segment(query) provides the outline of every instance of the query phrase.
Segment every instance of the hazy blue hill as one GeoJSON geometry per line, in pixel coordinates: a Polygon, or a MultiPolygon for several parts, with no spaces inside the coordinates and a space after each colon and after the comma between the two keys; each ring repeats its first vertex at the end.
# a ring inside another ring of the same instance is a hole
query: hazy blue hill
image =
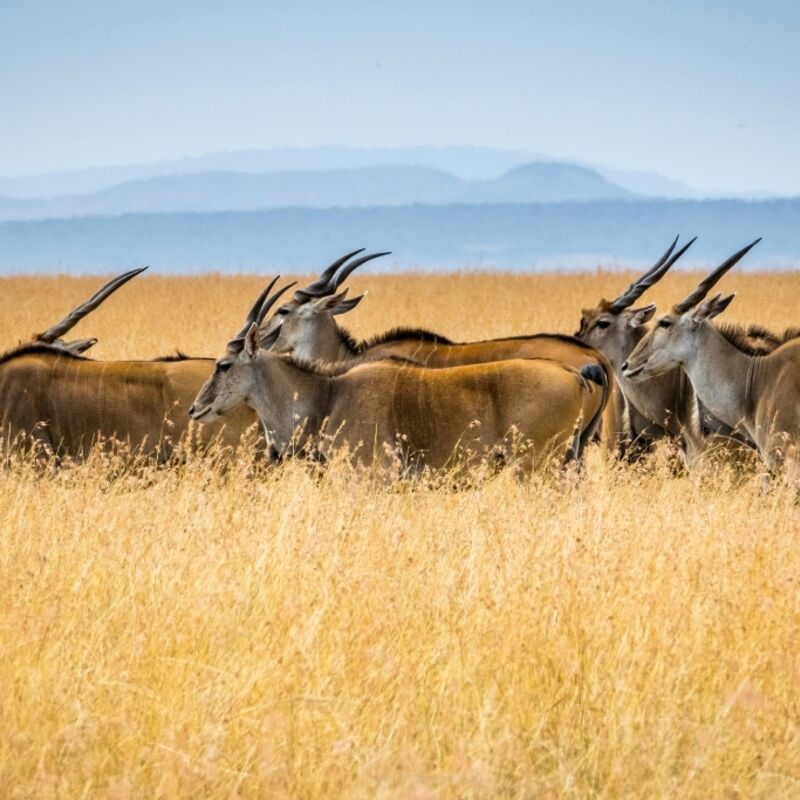
{"type": "Polygon", "coordinates": [[[476,181],[467,186],[460,199],[469,202],[514,203],[541,202],[554,202],[566,200],[582,200],[617,199],[630,197],[631,193],[607,180],[596,171],[584,167],[554,162],[537,162],[514,168],[498,178],[486,181],[476,181]]]}
{"type": "Polygon", "coordinates": [[[521,164],[542,158],[542,156],[523,151],[509,151],[483,147],[456,146],[436,147],[363,148],[334,145],[316,147],[279,147],[266,149],[219,152],[200,156],[141,164],[113,166],[58,171],[39,175],[0,176],[0,195],[34,198],[94,192],[118,184],[167,175],[184,175],[207,172],[263,173],[349,169],[362,169],[390,164],[405,166],[421,166],[452,173],[464,179],[488,179],[499,175],[521,164]]]}
{"type": "MultiPolygon", "coordinates": [[[[223,211],[256,210],[283,207],[305,207],[309,208],[399,205],[420,202],[435,204],[450,202],[460,189],[460,181],[447,173],[425,167],[383,166],[369,168],[259,174],[247,174],[231,172],[213,172],[179,176],[162,177],[118,186],[90,196],[100,213],[110,213],[193,211],[223,211]]],[[[80,205],[80,196],[71,200],[80,205]]]]}
{"type": "Polygon", "coordinates": [[[19,198],[0,195],[0,220],[38,218],[42,209],[43,205],[42,201],[37,199],[19,198]]]}
{"type": "MultiPolygon", "coordinates": [[[[361,169],[392,164],[403,166],[421,166],[448,172],[464,180],[489,180],[526,163],[535,162],[569,163],[528,151],[469,146],[369,148],[330,145],[310,148],[286,147],[213,153],[202,156],[144,164],[88,168],[14,177],[0,176],[0,195],[28,198],[49,198],[64,195],[92,193],[119,184],[168,175],[182,175],[211,172],[263,173],[344,169],[361,169]]],[[[636,193],[661,197],[694,197],[697,193],[689,187],[654,173],[640,171],[614,170],[598,165],[584,165],[598,172],[608,180],[636,193]]]]}
{"type": "Polygon", "coordinates": [[[60,197],[40,201],[22,200],[20,212],[30,218],[106,215],[133,213],[194,212],[255,210],[282,207],[333,207],[400,205],[415,202],[438,203],[452,202],[461,188],[461,181],[443,172],[423,167],[400,167],[387,166],[353,170],[331,170],[311,172],[280,172],[265,174],[247,174],[231,172],[208,172],[158,177],[120,184],[94,193],[60,197]]]}
{"type": "Polygon", "coordinates": [[[697,190],[679,181],[665,177],[659,174],[642,170],[633,170],[619,169],[589,164],[588,166],[599,172],[603,177],[633,193],[653,198],[670,199],[704,199],[704,193],[697,190]]]}
{"type": "Polygon", "coordinates": [[[440,170],[417,166],[395,165],[349,169],[263,173],[213,172],[156,177],[117,185],[97,192],[38,200],[23,198],[15,205],[12,197],[0,201],[0,219],[33,219],[142,213],[237,211],[298,207],[313,208],[393,206],[413,204],[450,204],[460,202],[517,202],[611,199],[629,196],[628,192],[609,182],[596,172],[586,168],[552,162],[524,165],[493,179],[465,180],[440,170]]]}
{"type": "Polygon", "coordinates": [[[140,215],[5,223],[0,225],[0,268],[7,271],[48,270],[108,272],[138,264],[149,264],[157,271],[255,271],[311,269],[352,248],[392,249],[393,257],[382,261],[383,268],[442,268],[491,267],[518,269],[640,263],[652,260],[676,233],[700,237],[691,254],[695,263],[714,263],[757,236],[765,239],[748,259],[749,268],[800,263],[800,199],[755,202],[735,201],[619,201],[433,206],[357,209],[282,209],[259,212],[140,215]]]}

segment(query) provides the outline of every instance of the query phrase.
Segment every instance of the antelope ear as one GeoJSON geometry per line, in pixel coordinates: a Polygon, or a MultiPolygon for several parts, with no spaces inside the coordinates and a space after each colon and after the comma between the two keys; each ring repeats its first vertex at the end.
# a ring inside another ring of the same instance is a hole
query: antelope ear
{"type": "Polygon", "coordinates": [[[349,299],[344,299],[335,306],[331,311],[332,314],[336,315],[348,312],[354,309],[366,295],[366,291],[365,293],[357,297],[349,299]]]}
{"type": "Polygon", "coordinates": [[[244,342],[243,352],[248,358],[252,358],[257,352],[259,345],[259,327],[257,323],[253,322],[245,335],[244,342]]]}
{"type": "Polygon", "coordinates": [[[705,301],[696,307],[691,313],[692,319],[698,323],[708,319],[712,319],[722,313],[729,305],[735,297],[735,293],[723,298],[719,292],[713,297],[705,301]]]}
{"type": "Polygon", "coordinates": [[[343,301],[347,294],[348,290],[347,288],[340,293],[331,295],[327,295],[313,301],[311,307],[314,313],[321,313],[329,311],[336,314],[335,308],[343,301]]]}
{"type": "Polygon", "coordinates": [[[628,325],[634,328],[640,327],[648,322],[653,316],[656,310],[656,306],[653,304],[637,309],[632,310],[628,325]]]}
{"type": "Polygon", "coordinates": [[[280,325],[275,328],[275,329],[268,333],[260,336],[260,347],[267,350],[271,349],[276,342],[282,330],[280,325]]]}

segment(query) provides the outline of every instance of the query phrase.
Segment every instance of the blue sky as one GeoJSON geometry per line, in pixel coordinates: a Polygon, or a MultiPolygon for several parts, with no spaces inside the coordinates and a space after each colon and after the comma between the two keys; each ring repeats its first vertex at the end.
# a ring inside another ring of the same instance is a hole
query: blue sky
{"type": "Polygon", "coordinates": [[[3,0],[0,26],[0,175],[180,157],[227,149],[334,143],[362,146],[472,144],[516,148],[623,168],[655,170],[707,191],[800,193],[800,4],[775,0],[763,2],[479,2],[328,3],[172,1],[3,0]]]}

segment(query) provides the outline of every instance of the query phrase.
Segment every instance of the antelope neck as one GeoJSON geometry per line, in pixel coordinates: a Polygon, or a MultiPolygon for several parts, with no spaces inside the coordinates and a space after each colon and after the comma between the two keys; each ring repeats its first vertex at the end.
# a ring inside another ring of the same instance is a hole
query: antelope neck
{"type": "Polygon", "coordinates": [[[328,377],[303,368],[272,354],[261,352],[256,357],[255,364],[257,388],[250,400],[253,407],[257,413],[268,436],[279,449],[287,446],[291,441],[297,429],[301,427],[309,434],[317,433],[321,423],[326,415],[330,397],[332,379],[328,377]]]}
{"type": "Polygon", "coordinates": [[[683,366],[699,399],[713,415],[730,427],[735,427],[748,416],[748,400],[756,359],[742,352],[728,341],[708,322],[703,322],[697,332],[694,351],[683,366]]]}

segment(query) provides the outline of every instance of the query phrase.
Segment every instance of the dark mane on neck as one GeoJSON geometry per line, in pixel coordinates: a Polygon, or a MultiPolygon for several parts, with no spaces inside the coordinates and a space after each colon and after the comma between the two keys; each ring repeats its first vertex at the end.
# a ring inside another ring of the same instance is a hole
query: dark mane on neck
{"type": "Polygon", "coordinates": [[[363,344],[359,343],[346,328],[339,326],[338,330],[342,343],[351,355],[355,356],[360,354],[362,350],[363,344]]]}
{"type": "Polygon", "coordinates": [[[81,355],[76,354],[62,347],[56,345],[40,342],[32,342],[19,345],[7,351],[0,356],[0,364],[3,364],[26,355],[46,355],[84,361],[90,360],[81,355]]]}
{"type": "Polygon", "coordinates": [[[505,338],[520,340],[526,340],[542,338],[546,338],[555,339],[562,342],[572,344],[586,350],[594,349],[589,345],[573,335],[561,333],[552,333],[542,332],[533,334],[521,335],[506,337],[505,338]]]}
{"type": "MultiPolygon", "coordinates": [[[[494,341],[494,339],[477,340],[473,342],[456,342],[446,337],[425,329],[417,328],[397,327],[359,343],[358,344],[346,329],[339,328],[343,341],[352,355],[356,356],[364,354],[374,347],[404,340],[411,340],[435,343],[445,345],[480,344],[487,342],[494,341]]],[[[577,346],[585,350],[592,350],[591,346],[572,335],[560,333],[536,333],[501,337],[501,339],[521,341],[542,338],[549,338],[554,339],[577,346]]]]}
{"type": "Polygon", "coordinates": [[[411,340],[428,342],[449,345],[453,343],[450,339],[426,329],[405,327],[397,327],[372,337],[360,343],[359,348],[359,353],[362,353],[371,348],[377,346],[402,340],[411,340]]]}
{"type": "Polygon", "coordinates": [[[181,350],[177,349],[175,353],[158,357],[153,360],[159,362],[176,362],[188,360],[191,360],[192,357],[182,352],[181,350]]]}
{"type": "Polygon", "coordinates": [[[721,323],[716,326],[718,330],[727,341],[742,352],[750,356],[761,357],[769,354],[781,344],[796,336],[799,331],[787,330],[782,337],[759,325],[750,325],[746,326],[728,323],[721,323]]]}
{"type": "MultiPolygon", "coordinates": [[[[592,347],[574,336],[569,334],[540,332],[541,333],[515,335],[498,337],[503,340],[524,341],[542,338],[556,339],[556,340],[575,345],[585,350],[592,350],[592,347]]],[[[480,344],[493,341],[496,339],[486,339],[477,341],[471,343],[480,344]]],[[[461,345],[467,343],[457,343],[461,345]]]]}

